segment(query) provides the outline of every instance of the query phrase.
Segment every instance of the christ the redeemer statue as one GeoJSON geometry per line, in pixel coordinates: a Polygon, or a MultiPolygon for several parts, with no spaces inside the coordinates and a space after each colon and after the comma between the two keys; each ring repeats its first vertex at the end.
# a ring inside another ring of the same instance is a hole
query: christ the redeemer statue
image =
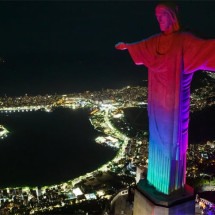
{"type": "Polygon", "coordinates": [[[120,50],[128,50],[135,64],[140,65],[145,65],[148,69],[148,106],[149,128],[149,159],[147,177],[148,183],[152,185],[160,192],[165,194],[169,194],[184,187],[186,180],[186,154],[188,146],[188,129],[189,119],[190,97],[190,85],[194,72],[198,70],[204,70],[215,71],[215,40],[206,40],[198,38],[190,33],[181,31],[178,20],[177,12],[177,7],[170,4],[160,3],[155,7],[155,14],[160,27],[161,33],[151,36],[151,37],[135,43],[127,43],[119,42],[115,47],[120,50]]]}

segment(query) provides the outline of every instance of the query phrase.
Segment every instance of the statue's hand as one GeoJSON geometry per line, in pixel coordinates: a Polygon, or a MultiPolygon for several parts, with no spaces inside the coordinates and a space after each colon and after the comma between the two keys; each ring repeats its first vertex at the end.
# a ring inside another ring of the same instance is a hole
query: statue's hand
{"type": "Polygon", "coordinates": [[[127,48],[126,44],[124,42],[120,42],[116,44],[115,47],[116,49],[121,50],[126,50],[127,48]]]}

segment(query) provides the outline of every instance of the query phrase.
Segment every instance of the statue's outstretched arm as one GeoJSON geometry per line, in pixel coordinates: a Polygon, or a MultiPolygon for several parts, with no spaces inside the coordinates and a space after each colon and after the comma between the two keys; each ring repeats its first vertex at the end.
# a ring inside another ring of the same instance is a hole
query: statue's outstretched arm
{"type": "Polygon", "coordinates": [[[115,45],[115,48],[118,50],[128,50],[129,53],[133,60],[135,64],[140,65],[146,65],[145,62],[149,62],[147,60],[148,52],[145,50],[147,50],[145,46],[145,42],[143,41],[139,41],[141,42],[128,43],[120,42],[115,45]]]}
{"type": "Polygon", "coordinates": [[[185,73],[190,73],[201,70],[206,70],[215,72],[215,39],[202,39],[194,36],[190,34],[186,34],[184,40],[184,49],[183,47],[184,53],[184,69],[185,73]]]}
{"type": "Polygon", "coordinates": [[[121,50],[126,50],[127,48],[126,43],[122,42],[120,42],[116,44],[115,47],[116,49],[121,50]]]}

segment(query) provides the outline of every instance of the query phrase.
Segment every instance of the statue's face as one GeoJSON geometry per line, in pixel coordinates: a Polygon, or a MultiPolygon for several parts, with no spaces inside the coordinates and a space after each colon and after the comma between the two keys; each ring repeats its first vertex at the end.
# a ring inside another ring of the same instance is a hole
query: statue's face
{"type": "Polygon", "coordinates": [[[155,15],[159,24],[160,28],[161,31],[164,32],[171,32],[173,28],[173,24],[172,21],[171,16],[166,7],[161,5],[158,5],[155,10],[155,15]]]}

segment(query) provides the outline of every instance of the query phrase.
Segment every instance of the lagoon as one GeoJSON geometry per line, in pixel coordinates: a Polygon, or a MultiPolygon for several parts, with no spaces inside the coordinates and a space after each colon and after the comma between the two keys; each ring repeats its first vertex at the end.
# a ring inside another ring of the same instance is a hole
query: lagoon
{"type": "Polygon", "coordinates": [[[4,125],[10,132],[9,136],[0,142],[0,167],[1,171],[0,182],[0,187],[35,186],[40,186],[56,184],[75,178],[88,172],[91,172],[115,157],[116,153],[113,149],[97,144],[94,140],[99,134],[90,123],[88,110],[84,109],[73,110],[64,108],[59,108],[50,113],[40,111],[20,113],[0,114],[0,124],[4,125]]]}

